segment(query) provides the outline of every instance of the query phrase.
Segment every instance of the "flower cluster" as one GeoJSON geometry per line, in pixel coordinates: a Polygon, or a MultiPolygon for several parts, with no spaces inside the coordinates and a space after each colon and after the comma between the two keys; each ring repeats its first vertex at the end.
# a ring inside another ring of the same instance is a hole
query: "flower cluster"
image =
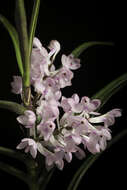
{"type": "MultiPolygon", "coordinates": [[[[91,99],[85,96],[80,99],[78,95],[74,94],[69,98],[64,97],[62,94],[61,89],[67,86],[71,86],[71,81],[74,75],[72,71],[78,69],[80,66],[80,60],[73,57],[73,55],[67,56],[63,54],[61,60],[62,64],[60,68],[56,69],[54,63],[55,57],[60,50],[60,46],[59,42],[54,40],[50,42],[48,47],[49,51],[44,48],[41,43],[37,38],[34,38],[31,59],[31,85],[34,90],[33,95],[31,95],[31,108],[24,112],[24,115],[20,115],[17,119],[19,123],[29,130],[29,137],[22,139],[20,143],[17,147],[17,149],[25,149],[25,152],[30,152],[33,158],[36,158],[38,150],[45,158],[47,170],[51,168],[55,165],[62,170],[64,165],[64,160],[71,162],[72,158],[72,154],[81,159],[85,157],[85,149],[87,149],[93,154],[97,153],[106,148],[107,141],[111,139],[111,134],[109,126],[113,125],[115,121],[115,117],[120,117],[122,112],[118,109],[114,109],[103,115],[102,115],[96,111],[99,107],[101,103],[100,100],[96,99],[91,100],[91,99]],[[81,144],[83,145],[84,149],[81,148],[81,144]]],[[[13,93],[22,95],[22,78],[18,76],[14,76],[14,80],[11,84],[13,93]]]]}

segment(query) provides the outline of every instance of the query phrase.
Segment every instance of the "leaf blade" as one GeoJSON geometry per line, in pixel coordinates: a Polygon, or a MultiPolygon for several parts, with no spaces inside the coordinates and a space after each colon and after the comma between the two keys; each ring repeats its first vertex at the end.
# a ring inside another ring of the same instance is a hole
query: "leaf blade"
{"type": "Polygon", "coordinates": [[[93,41],[89,41],[91,42],[86,42],[82,44],[72,51],[72,55],[73,53],[74,57],[78,57],[85,51],[92,47],[97,46],[111,46],[115,45],[111,42],[105,42],[93,41]]]}
{"type": "Polygon", "coordinates": [[[9,165],[10,164],[5,164],[5,163],[0,161],[0,170],[1,170],[9,174],[14,176],[28,184],[28,178],[26,174],[22,171],[16,168],[9,165]]]}
{"type": "MultiPolygon", "coordinates": [[[[90,155],[84,163],[83,163],[74,176],[70,184],[69,185],[67,190],[77,190],[78,185],[79,185],[81,180],[88,170],[92,165],[105,151],[104,151],[100,153],[95,155],[90,155]]],[[[127,135],[127,130],[123,130],[122,132],[117,135],[109,142],[107,147],[106,150],[108,149],[117,142],[121,139],[126,135],[127,135]]]]}
{"type": "Polygon", "coordinates": [[[17,62],[18,64],[19,70],[22,76],[23,76],[23,72],[24,72],[23,70],[23,66],[21,56],[20,50],[19,43],[18,35],[16,30],[10,23],[3,15],[0,15],[0,20],[1,22],[8,32],[12,40],[14,47],[16,55],[17,62]]]}
{"type": "Polygon", "coordinates": [[[0,108],[2,108],[7,109],[20,115],[22,115],[26,109],[25,107],[17,103],[9,101],[0,100],[0,108]]]}
{"type": "Polygon", "coordinates": [[[33,43],[33,39],[35,35],[35,33],[37,22],[39,11],[40,4],[40,0],[35,0],[33,8],[31,20],[30,27],[29,33],[30,31],[29,36],[29,57],[31,54],[33,43]]]}
{"type": "Polygon", "coordinates": [[[15,150],[14,150],[0,146],[0,154],[5,156],[9,156],[8,157],[16,159],[21,161],[25,163],[26,159],[26,155],[15,150]]]}
{"type": "Polygon", "coordinates": [[[21,53],[22,57],[23,65],[24,69],[23,82],[23,86],[25,87],[29,87],[30,85],[30,62],[28,54],[28,39],[27,24],[26,13],[25,11],[24,0],[16,0],[15,16],[16,18],[16,25],[18,33],[21,53]]]}
{"type": "Polygon", "coordinates": [[[96,98],[101,100],[102,103],[99,109],[103,107],[108,100],[117,92],[126,85],[127,85],[127,73],[124,73],[124,74],[120,76],[108,84],[98,92],[94,95],[93,94],[92,99],[96,99],[96,98]]]}

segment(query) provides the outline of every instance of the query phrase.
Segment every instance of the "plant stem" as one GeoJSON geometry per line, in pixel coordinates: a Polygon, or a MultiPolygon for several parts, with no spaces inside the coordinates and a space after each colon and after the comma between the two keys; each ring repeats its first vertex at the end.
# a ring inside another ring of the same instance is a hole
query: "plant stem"
{"type": "Polygon", "coordinates": [[[45,160],[41,158],[43,157],[40,155],[39,154],[36,160],[31,159],[31,160],[27,166],[27,171],[28,181],[28,185],[30,190],[45,190],[47,186],[47,185],[50,180],[55,169],[50,170],[52,171],[47,171],[47,169],[45,167],[45,160]]]}
{"type": "Polygon", "coordinates": [[[27,166],[28,180],[28,185],[30,190],[39,190],[38,177],[39,166],[40,167],[38,163],[36,162],[38,161],[33,160],[32,158],[31,160],[27,166]]]}
{"type": "Polygon", "coordinates": [[[38,187],[37,183],[33,183],[29,185],[29,189],[32,190],[39,190],[39,185],[38,187]]]}
{"type": "Polygon", "coordinates": [[[46,190],[46,188],[55,170],[55,168],[53,168],[50,172],[49,171],[45,177],[44,176],[42,181],[41,179],[40,187],[39,185],[40,189],[41,190],[46,190]]]}

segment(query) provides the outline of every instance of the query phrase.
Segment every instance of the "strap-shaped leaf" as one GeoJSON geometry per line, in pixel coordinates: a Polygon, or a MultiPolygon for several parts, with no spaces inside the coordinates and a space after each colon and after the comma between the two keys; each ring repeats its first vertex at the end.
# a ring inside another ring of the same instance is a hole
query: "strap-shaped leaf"
{"type": "Polygon", "coordinates": [[[16,55],[18,66],[21,74],[23,77],[23,68],[21,56],[20,50],[19,43],[18,35],[16,30],[4,16],[0,15],[0,21],[4,26],[7,30],[12,40],[14,47],[16,55]]]}
{"type": "Polygon", "coordinates": [[[72,51],[72,53],[75,57],[79,57],[80,55],[81,54],[85,51],[92,47],[97,46],[111,46],[115,45],[111,42],[105,42],[93,41],[89,41],[91,42],[86,42],[82,44],[72,51]]]}
{"type": "Polygon", "coordinates": [[[3,147],[0,146],[0,155],[2,155],[7,156],[7,157],[16,159],[25,163],[26,161],[26,155],[18,151],[3,147]]]}
{"type": "Polygon", "coordinates": [[[114,80],[98,92],[92,97],[93,99],[96,98],[101,100],[101,105],[99,109],[103,107],[106,102],[117,92],[126,85],[127,85],[127,73],[126,73],[122,75],[121,76],[114,80]]]}
{"type": "Polygon", "coordinates": [[[16,0],[16,7],[15,11],[16,23],[17,28],[20,42],[20,46],[22,57],[23,65],[24,69],[23,82],[23,101],[25,106],[29,106],[30,102],[31,93],[30,84],[30,65],[29,48],[28,38],[27,25],[26,13],[25,11],[24,0],[16,0]]]}
{"type": "Polygon", "coordinates": [[[17,103],[9,101],[6,101],[0,100],[0,108],[2,108],[7,109],[20,115],[22,115],[26,109],[25,107],[17,103]]]}
{"type": "Polygon", "coordinates": [[[35,35],[35,33],[37,22],[39,11],[40,4],[40,0],[35,0],[34,3],[32,14],[30,26],[29,33],[29,56],[31,56],[32,47],[33,43],[33,39],[35,35]]]}
{"type": "MultiPolygon", "coordinates": [[[[96,98],[100,99],[102,101],[101,108],[102,108],[107,101],[117,92],[127,84],[127,73],[126,73],[122,75],[121,76],[114,80],[101,90],[92,97],[93,99],[96,98]]],[[[76,190],[80,182],[84,175],[90,167],[99,157],[103,152],[102,153],[94,155],[89,156],[78,170],[72,180],[67,190],[76,190]]],[[[115,138],[114,137],[110,143],[109,143],[107,148],[108,148],[113,144],[116,142],[125,135],[127,134],[127,129],[119,134],[115,138]]]]}
{"type": "Polygon", "coordinates": [[[22,56],[23,66],[24,68],[23,83],[25,87],[29,87],[30,85],[30,62],[28,52],[28,39],[27,26],[27,22],[25,9],[24,4],[24,0],[16,0],[16,7],[15,12],[16,26],[18,31],[20,47],[22,56]]]}
{"type": "MultiPolygon", "coordinates": [[[[104,151],[100,153],[95,155],[90,155],[84,162],[78,170],[71,181],[69,185],[67,190],[77,190],[78,186],[80,183],[82,179],[88,170],[97,159],[102,155],[104,151]]],[[[127,135],[127,130],[125,130],[123,131],[117,135],[109,142],[106,151],[109,148],[118,141],[126,135],[127,135]]]]}
{"type": "Polygon", "coordinates": [[[0,161],[0,170],[1,170],[9,174],[14,176],[27,183],[28,183],[28,179],[26,174],[22,171],[14,167],[9,165],[10,164],[5,164],[5,163],[0,161]]]}

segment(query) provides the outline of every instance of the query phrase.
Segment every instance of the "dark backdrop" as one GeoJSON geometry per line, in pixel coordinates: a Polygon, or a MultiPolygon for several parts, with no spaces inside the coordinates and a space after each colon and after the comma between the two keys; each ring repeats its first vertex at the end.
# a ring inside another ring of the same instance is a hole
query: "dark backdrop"
{"type": "MultiPolygon", "coordinates": [[[[36,36],[39,37],[43,45],[47,46],[50,40],[57,39],[61,44],[61,50],[56,60],[59,64],[62,53],[68,54],[77,46],[86,41],[107,41],[114,42],[115,46],[113,47],[101,47],[93,48],[81,56],[82,68],[75,72],[75,77],[73,80],[73,86],[65,89],[65,95],[70,96],[76,92],[81,96],[91,96],[110,81],[126,71],[126,55],[124,50],[125,30],[125,18],[124,5],[116,3],[105,1],[103,3],[99,3],[99,1],[84,1],[84,5],[81,1],[56,1],[46,0],[41,3],[39,18],[36,32],[36,36]]],[[[126,161],[127,158],[126,153],[126,144],[127,146],[126,137],[105,153],[103,155],[92,167],[88,172],[86,176],[82,181],[79,190],[87,188],[91,189],[94,188],[102,189],[103,187],[110,188],[112,184],[115,189],[120,184],[122,190],[125,184],[126,186],[126,177],[125,173],[127,168],[126,161]]],[[[11,40],[8,34],[2,25],[0,23],[0,99],[16,101],[20,102],[20,98],[12,94],[10,84],[13,75],[17,75],[18,71],[16,63],[15,55],[11,40]]],[[[5,110],[0,109],[0,145],[13,148],[19,143],[22,134],[15,120],[16,115],[5,110]]],[[[117,120],[117,124],[112,127],[113,135],[127,127],[127,108],[126,104],[127,88],[124,88],[109,101],[105,107],[105,112],[113,108],[121,108],[123,111],[123,117],[117,120]]],[[[72,163],[66,165],[64,170],[61,172],[57,170],[55,175],[51,181],[48,189],[50,190],[51,188],[65,190],[69,180],[81,163],[82,162],[74,159],[72,163]]],[[[0,171],[0,189],[8,189],[8,185],[12,188],[18,189],[22,188],[27,189],[27,187],[22,185],[22,183],[15,178],[0,171]]],[[[5,0],[0,5],[0,14],[5,15],[14,24],[14,0],[5,0]]],[[[29,23],[32,7],[32,0],[26,0],[26,5],[28,17],[28,21],[29,23]]]]}

